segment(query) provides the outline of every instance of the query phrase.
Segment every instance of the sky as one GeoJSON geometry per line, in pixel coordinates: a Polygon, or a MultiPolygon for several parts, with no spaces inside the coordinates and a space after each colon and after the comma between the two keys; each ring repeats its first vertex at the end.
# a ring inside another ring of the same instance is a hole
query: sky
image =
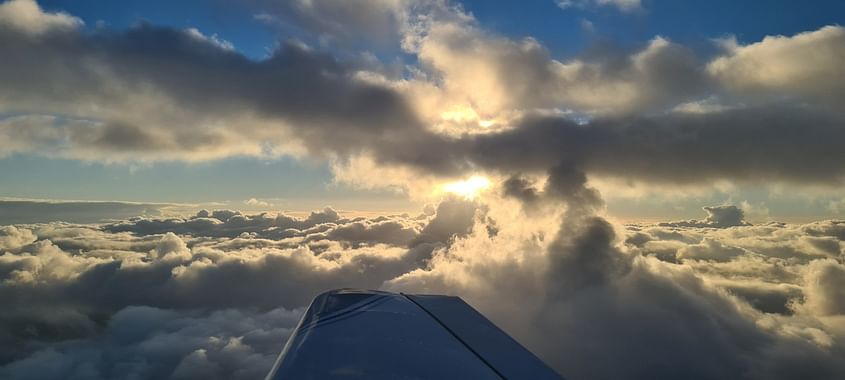
{"type": "MultiPolygon", "coordinates": [[[[151,202],[198,204],[239,204],[255,197],[277,209],[307,211],[323,204],[359,211],[389,210],[410,212],[437,197],[400,179],[394,182],[349,180],[342,174],[342,161],[372,159],[368,153],[349,155],[337,152],[316,152],[294,136],[255,136],[228,149],[205,146],[178,155],[134,148],[117,155],[105,151],[81,153],[87,148],[72,141],[23,141],[6,133],[11,146],[0,150],[0,176],[14,180],[0,182],[0,197],[28,199],[151,202]],[[44,186],[57,180],[62,186],[44,186]]],[[[39,13],[65,16],[73,32],[91,40],[147,28],[180,32],[191,31],[226,45],[226,52],[259,66],[280,51],[280,46],[294,42],[340,64],[346,72],[386,77],[391,86],[404,86],[402,97],[420,98],[416,113],[447,114],[463,106],[483,103],[489,87],[468,88],[466,94],[420,94],[422,87],[433,85],[450,74],[447,63],[401,43],[412,36],[401,19],[414,16],[388,3],[373,23],[360,14],[348,20],[337,19],[345,9],[291,2],[214,0],[177,2],[135,1],[112,3],[85,1],[41,1],[39,13]],[[431,106],[433,97],[451,98],[431,106]]],[[[480,37],[518,42],[530,39],[550,63],[595,62],[599,71],[574,79],[603,92],[602,86],[631,86],[635,78],[610,78],[646,74],[614,73],[613,60],[630,59],[658,37],[694,56],[691,70],[702,70],[724,52],[722,41],[734,39],[738,45],[756,44],[768,36],[792,36],[838,24],[843,5],[836,1],[815,1],[812,7],[796,7],[790,2],[733,2],[681,3],[662,1],[557,2],[540,0],[525,2],[471,1],[449,4],[457,10],[437,17],[460,17],[480,37]]],[[[813,187],[811,196],[789,183],[770,181],[740,184],[735,177],[701,181],[693,192],[682,188],[683,196],[670,196],[654,186],[633,186],[637,178],[614,177],[623,186],[611,185],[604,192],[610,211],[627,220],[695,217],[702,206],[713,203],[753,203],[781,220],[809,220],[821,215],[841,215],[842,192],[840,187],[797,181],[798,187],[813,187]]],[[[498,113],[503,127],[528,108],[569,112],[583,119],[621,114],[662,112],[682,104],[700,102],[737,105],[758,102],[734,92],[700,83],[701,88],[689,93],[664,93],[635,107],[600,108],[559,97],[540,104],[497,104],[484,112],[498,113]]],[[[106,123],[121,119],[137,128],[145,110],[134,116],[109,115],[83,107],[136,108],[140,98],[107,105],[107,94],[97,94],[106,98],[89,98],[48,105],[36,96],[25,101],[5,101],[0,112],[5,126],[23,118],[44,117],[106,123]]],[[[159,95],[188,97],[165,101],[173,108],[185,107],[183,112],[162,113],[156,127],[183,125],[186,134],[203,122],[182,120],[192,113],[208,114],[200,104],[186,105],[186,101],[204,102],[199,94],[159,95]]],[[[251,123],[233,115],[209,115],[205,123],[220,123],[219,127],[240,135],[251,133],[237,126],[251,123]]],[[[280,130],[279,118],[268,117],[249,129],[280,130]]],[[[66,88],[55,96],[74,98],[79,88],[66,88]]],[[[88,79],[93,89],[114,78],[88,79]]],[[[430,125],[444,122],[421,114],[430,125]]],[[[127,80],[136,84],[148,80],[140,77],[127,80]]],[[[574,93],[580,84],[568,83],[574,93]]],[[[127,47],[143,52],[144,46],[127,47]]],[[[511,173],[495,173],[499,179],[511,173]]],[[[649,91],[632,88],[623,91],[649,91]]]]}
{"type": "Polygon", "coordinates": [[[234,379],[263,377],[312,298],[327,289],[350,287],[460,296],[564,376],[573,379],[664,378],[845,379],[845,112],[845,32],[842,1],[536,0],[532,1],[362,0],[53,1],[0,0],[0,305],[0,378],[23,379],[234,379]]]}

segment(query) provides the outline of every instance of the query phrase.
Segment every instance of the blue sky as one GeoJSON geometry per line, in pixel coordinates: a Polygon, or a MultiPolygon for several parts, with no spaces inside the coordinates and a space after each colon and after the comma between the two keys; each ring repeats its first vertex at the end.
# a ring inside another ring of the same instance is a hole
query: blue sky
{"type": "MultiPolygon", "coordinates": [[[[582,21],[586,20],[594,25],[599,36],[626,44],[641,44],[657,35],[665,36],[677,41],[706,48],[712,38],[734,35],[741,41],[756,41],[768,35],[789,35],[842,23],[845,6],[841,1],[831,0],[812,1],[812,6],[801,6],[792,0],[748,0],[676,1],[644,0],[642,10],[622,12],[611,7],[594,6],[560,9],[554,0],[500,1],[467,0],[459,2],[487,28],[511,37],[534,37],[560,57],[576,54],[588,46],[592,37],[583,30],[582,21]]],[[[239,50],[252,57],[263,57],[280,39],[304,37],[300,35],[281,34],[253,17],[260,12],[261,6],[249,7],[240,2],[229,0],[144,1],[130,0],[115,2],[95,0],[45,0],[39,2],[46,10],[62,10],[81,18],[92,28],[99,20],[114,28],[125,28],[141,22],[185,28],[195,27],[207,34],[216,34],[234,44],[239,50]]]]}
{"type": "MultiPolygon", "coordinates": [[[[285,199],[287,207],[296,207],[297,200],[350,205],[383,202],[385,208],[416,209],[422,202],[387,190],[361,190],[344,183],[335,183],[328,162],[322,159],[297,160],[289,156],[257,158],[246,156],[225,157],[190,163],[179,160],[109,162],[48,157],[19,151],[0,159],[0,177],[15,179],[0,183],[0,197],[202,203],[207,202],[237,202],[251,198],[285,199]]],[[[638,9],[623,10],[611,5],[583,4],[564,9],[552,0],[511,2],[468,0],[459,3],[486,32],[512,40],[533,37],[557,59],[564,62],[588,54],[598,46],[613,46],[623,51],[636,52],[658,35],[691,49],[705,60],[720,53],[712,39],[735,35],[740,44],[758,42],[766,36],[779,35],[789,36],[840,23],[845,7],[841,1],[814,1],[811,6],[799,6],[795,1],[713,1],[701,2],[644,0],[638,9]]],[[[257,20],[255,16],[267,9],[266,2],[204,1],[146,1],[134,0],[117,2],[86,0],[69,1],[43,0],[38,3],[47,12],[64,12],[84,20],[87,33],[95,33],[98,28],[120,31],[143,23],[179,29],[196,28],[203,34],[231,42],[239,53],[255,61],[263,60],[284,40],[300,40],[330,55],[348,56],[350,48],[339,43],[321,44],[318,36],[288,20],[285,14],[275,15],[286,22],[282,27],[257,20]]],[[[788,215],[807,209],[807,201],[769,199],[764,190],[754,187],[730,192],[715,192],[656,213],[695,215],[698,211],[698,203],[744,200],[780,205],[774,208],[788,215]]],[[[626,215],[651,214],[660,197],[616,200],[609,196],[610,208],[626,215]]],[[[413,66],[417,58],[397,47],[355,45],[354,50],[372,52],[383,61],[399,60],[413,66]]],[[[829,200],[810,201],[812,213],[822,213],[829,200]]],[[[4,115],[15,115],[16,109],[6,109],[4,115]]]]}

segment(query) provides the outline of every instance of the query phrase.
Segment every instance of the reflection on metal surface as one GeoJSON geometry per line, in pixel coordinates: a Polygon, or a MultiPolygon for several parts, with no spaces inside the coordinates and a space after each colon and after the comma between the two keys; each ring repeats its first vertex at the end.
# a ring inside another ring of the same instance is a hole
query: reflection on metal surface
{"type": "Polygon", "coordinates": [[[458,297],[427,295],[408,295],[376,291],[343,289],[326,292],[316,297],[284,348],[267,379],[324,379],[329,378],[362,379],[562,379],[535,356],[458,297]]]}

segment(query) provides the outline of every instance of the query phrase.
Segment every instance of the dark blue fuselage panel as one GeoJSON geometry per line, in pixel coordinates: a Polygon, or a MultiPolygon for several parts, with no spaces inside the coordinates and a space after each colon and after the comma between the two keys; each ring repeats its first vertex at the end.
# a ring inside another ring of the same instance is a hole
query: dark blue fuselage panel
{"type": "Polygon", "coordinates": [[[375,291],[337,290],[322,294],[314,300],[285,347],[267,379],[451,379],[560,378],[557,374],[481,315],[458,298],[437,296],[411,296],[375,291]],[[426,309],[426,304],[430,304],[435,313],[426,309]],[[506,345],[510,347],[490,347],[490,345],[506,345]],[[450,322],[456,326],[455,330],[449,327],[450,322]],[[495,363],[505,359],[508,363],[495,363]]]}

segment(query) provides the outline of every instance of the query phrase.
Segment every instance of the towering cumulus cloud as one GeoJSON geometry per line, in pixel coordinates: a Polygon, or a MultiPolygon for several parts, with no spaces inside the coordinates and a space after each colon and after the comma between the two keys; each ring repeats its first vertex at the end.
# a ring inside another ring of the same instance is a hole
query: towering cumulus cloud
{"type": "MultiPolygon", "coordinates": [[[[0,378],[23,379],[215,379],[255,379],[266,373],[312,297],[330,288],[351,287],[460,295],[568,378],[845,379],[845,220],[788,223],[757,219],[742,197],[705,202],[701,219],[621,223],[608,210],[607,182],[643,187],[656,195],[689,188],[746,187],[782,196],[790,186],[808,189],[805,197],[845,186],[845,115],[842,111],[845,28],[837,26],[740,42],[728,36],[707,50],[657,35],[630,46],[599,41],[580,54],[562,58],[534,37],[514,38],[488,29],[459,3],[444,0],[250,1],[241,3],[260,25],[299,39],[281,39],[264,57],[246,56],[235,43],[193,27],[177,28],[141,22],[122,28],[43,8],[33,0],[9,0],[0,6],[0,159],[32,158],[147,166],[248,157],[268,159],[290,156],[327,164],[337,183],[368,189],[391,188],[428,205],[419,214],[357,213],[329,207],[304,215],[219,209],[177,213],[166,203],[0,201],[0,350],[0,378]]],[[[617,17],[646,17],[650,1],[549,1],[557,12],[612,11],[617,17]]],[[[269,208],[272,204],[253,198],[246,205],[269,208]]]]}

